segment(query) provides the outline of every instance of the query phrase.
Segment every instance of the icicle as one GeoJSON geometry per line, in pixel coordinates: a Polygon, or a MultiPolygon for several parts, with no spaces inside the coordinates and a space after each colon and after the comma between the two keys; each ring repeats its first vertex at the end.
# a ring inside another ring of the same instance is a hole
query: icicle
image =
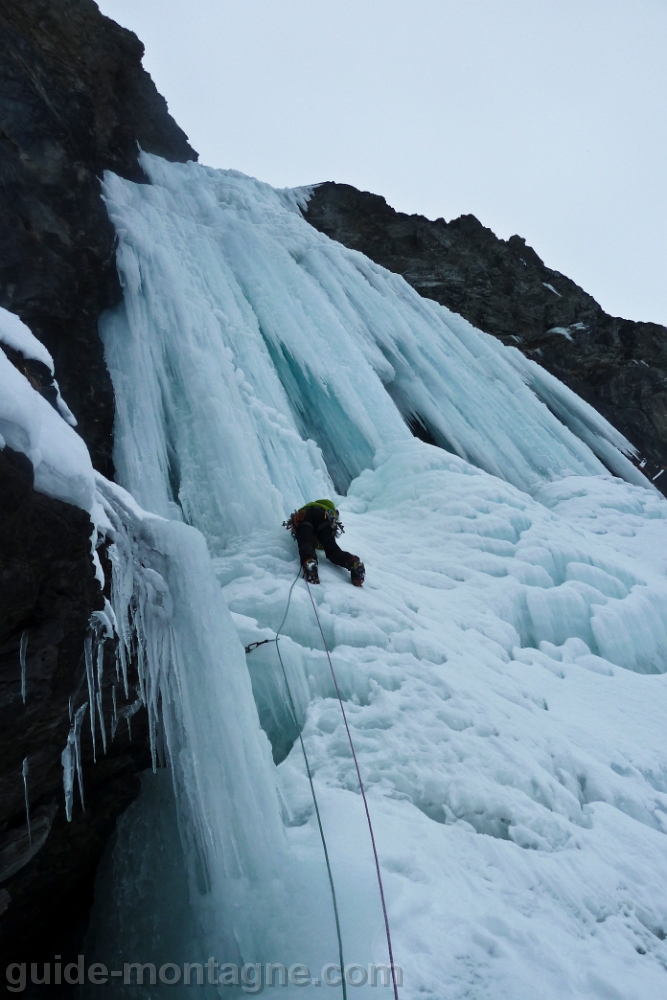
{"type": "Polygon", "coordinates": [[[107,743],[102,701],[102,691],[104,664],[104,640],[114,638],[114,625],[115,615],[109,615],[105,604],[105,611],[95,611],[91,614],[88,631],[84,643],[84,650],[90,709],[90,723],[94,758],[96,762],[96,726],[95,717],[98,716],[102,740],[103,752],[107,753],[107,743]]]}
{"type": "Polygon", "coordinates": [[[107,746],[106,731],[103,713],[102,696],[102,686],[104,666],[104,643],[103,640],[98,643],[97,650],[97,681],[96,702],[101,733],[103,749],[105,756],[107,752],[107,746]]]}
{"type": "MultiPolygon", "coordinates": [[[[104,638],[113,638],[115,633],[112,621],[107,612],[108,601],[105,600],[105,611],[96,610],[91,614],[90,623],[93,628],[98,632],[102,629],[104,630],[104,638]]],[[[109,610],[113,612],[109,605],[109,610]]]]}
{"type": "Polygon", "coordinates": [[[111,735],[112,742],[114,740],[118,721],[117,704],[117,694],[116,696],[117,685],[113,683],[112,690],[112,712],[111,735]]]}
{"type": "Polygon", "coordinates": [[[109,624],[109,631],[107,634],[108,639],[118,635],[118,625],[115,613],[111,604],[105,596],[104,601],[104,612],[109,624]]]}
{"type": "Polygon", "coordinates": [[[26,822],[28,833],[29,844],[32,848],[32,832],[30,818],[30,809],[28,783],[28,777],[29,769],[28,756],[26,756],[23,761],[22,766],[22,772],[24,788],[25,805],[26,813],[26,822]]]}
{"type": "Polygon", "coordinates": [[[93,668],[93,642],[94,634],[90,627],[84,641],[84,654],[89,697],[90,713],[90,725],[92,741],[93,755],[93,759],[96,763],[95,704],[95,680],[93,668]]]}
{"type": "Polygon", "coordinates": [[[73,726],[75,759],[76,771],[82,809],[85,811],[81,754],[81,743],[80,745],[81,730],[86,710],[88,706],[84,703],[76,712],[73,726]]]}
{"type": "MultiPolygon", "coordinates": [[[[112,602],[118,637],[116,650],[126,691],[132,692],[125,673],[131,662],[137,671],[136,695],[129,705],[115,706],[114,732],[124,717],[131,737],[131,719],[141,707],[146,706],[153,770],[167,763],[190,803],[193,832],[206,857],[210,850],[230,860],[231,867],[241,871],[245,864],[235,850],[239,837],[229,831],[227,813],[221,827],[211,825],[211,811],[217,809],[216,793],[204,793],[210,776],[207,758],[212,753],[204,733],[200,733],[202,714],[212,709],[209,700],[198,701],[203,675],[222,698],[220,662],[234,664],[228,677],[242,689],[248,678],[243,655],[236,666],[236,636],[226,614],[202,536],[189,527],[144,513],[123,489],[98,477],[98,497],[110,524],[107,550],[112,566],[112,602]],[[213,633],[226,638],[225,654],[212,638],[213,633]],[[183,744],[199,743],[198,750],[185,752],[183,744]],[[188,581],[187,600],[183,597],[184,578],[188,581]],[[200,614],[208,624],[202,632],[200,614]],[[191,720],[185,732],[185,717],[191,720]]],[[[279,809],[272,774],[258,765],[257,772],[265,782],[264,795],[275,804],[276,828],[258,862],[259,868],[280,839],[279,809]]],[[[222,717],[246,750],[249,746],[237,731],[238,714],[235,708],[226,717],[224,708],[222,717]]],[[[257,799],[254,793],[247,812],[253,813],[257,799]]],[[[253,746],[251,755],[265,752],[253,746]]]]}
{"type": "Polygon", "coordinates": [[[144,705],[142,698],[137,698],[134,702],[129,705],[125,706],[118,711],[117,717],[118,721],[122,718],[126,719],[128,727],[128,735],[131,742],[132,737],[131,732],[131,725],[130,720],[144,705]]]}
{"type": "Polygon", "coordinates": [[[21,679],[21,694],[23,703],[26,704],[26,653],[28,641],[28,631],[27,629],[22,632],[20,643],[20,657],[21,679]]]}
{"type": "Polygon", "coordinates": [[[267,883],[273,885],[276,858],[285,847],[273,766],[257,717],[242,647],[225,606],[203,537],[194,528],[145,513],[122,488],[98,477],[98,499],[108,522],[107,548],[113,569],[111,589],[117,634],[118,683],[111,684],[109,718],[113,736],[125,718],[130,738],[133,715],[146,707],[153,769],[167,764],[176,795],[179,829],[197,899],[204,885],[214,900],[234,900],[216,922],[216,935],[228,941],[230,953],[238,949],[237,932],[241,933],[251,951],[254,928],[235,903],[254,885],[265,899],[267,883]],[[126,704],[121,696],[123,688],[129,694],[126,704]]]}
{"type": "Polygon", "coordinates": [[[63,785],[65,801],[66,815],[68,822],[71,822],[72,816],[73,787],[74,771],[75,766],[73,750],[73,744],[71,740],[71,731],[69,732],[67,744],[61,754],[61,762],[63,769],[63,785]]]}
{"type": "Polygon", "coordinates": [[[72,818],[74,783],[74,778],[76,774],[82,808],[85,809],[83,786],[80,739],[82,723],[89,704],[85,703],[77,709],[68,737],[67,743],[61,755],[61,761],[63,769],[63,783],[67,821],[71,822],[72,818]]]}
{"type": "MultiPolygon", "coordinates": [[[[117,532],[117,540],[108,546],[107,554],[112,566],[112,600],[108,607],[105,600],[105,609],[113,624],[118,640],[116,655],[116,670],[118,679],[123,681],[125,697],[129,698],[128,663],[131,658],[132,632],[130,625],[130,604],[133,586],[132,554],[126,544],[121,552],[119,546],[123,535],[117,532]],[[118,615],[115,609],[119,609],[118,615]]],[[[111,508],[105,505],[106,512],[116,523],[120,527],[118,520],[111,508]]]]}

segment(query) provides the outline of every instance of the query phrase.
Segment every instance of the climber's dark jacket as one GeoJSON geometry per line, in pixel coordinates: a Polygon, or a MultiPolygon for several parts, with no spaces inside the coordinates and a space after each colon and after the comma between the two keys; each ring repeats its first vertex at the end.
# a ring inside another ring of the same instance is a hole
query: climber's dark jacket
{"type": "Polygon", "coordinates": [[[316,546],[321,547],[324,551],[327,558],[336,565],[349,569],[358,557],[341,549],[337,544],[332,523],[327,512],[337,513],[332,502],[321,500],[302,507],[292,518],[293,531],[298,545],[299,555],[301,563],[309,559],[317,559],[316,552],[316,546]]]}

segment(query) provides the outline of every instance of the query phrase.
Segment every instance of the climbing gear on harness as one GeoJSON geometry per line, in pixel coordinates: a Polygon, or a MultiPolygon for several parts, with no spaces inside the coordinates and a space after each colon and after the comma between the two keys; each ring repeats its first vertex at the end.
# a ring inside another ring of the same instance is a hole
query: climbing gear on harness
{"type": "Polygon", "coordinates": [[[369,808],[354,745],[337,679],[315,602],[310,587],[306,581],[307,588],[325,650],[348,739],[366,814],[374,858],[384,920],[394,995],[395,1000],[399,1000],[391,937],[383,885],[375,839],[369,808]]]}
{"type": "Polygon", "coordinates": [[[354,586],[361,587],[363,584],[365,577],[365,567],[363,562],[356,557],[350,568],[351,576],[351,581],[354,586]]]}
{"type": "Polygon", "coordinates": [[[291,531],[292,536],[296,541],[296,533],[295,535],[296,528],[305,518],[305,511],[299,511],[295,510],[288,519],[282,522],[282,526],[287,530],[291,531]]]}
{"type": "MultiPolygon", "coordinates": [[[[331,527],[336,538],[341,536],[345,530],[344,526],[339,519],[339,513],[331,501],[325,500],[321,500],[306,505],[292,513],[288,519],[282,522],[282,526],[291,531],[292,536],[296,541],[296,529],[298,525],[307,519],[307,512],[309,508],[317,507],[323,510],[327,521],[331,527]]],[[[322,547],[315,538],[316,547],[321,549],[322,547]]]]}
{"type": "Polygon", "coordinates": [[[316,559],[309,559],[303,562],[303,576],[307,583],[312,584],[319,585],[320,582],[318,572],[318,565],[316,559]]]}
{"type": "Polygon", "coordinates": [[[340,521],[338,517],[338,513],[337,511],[335,515],[327,514],[327,518],[332,528],[335,538],[340,537],[345,531],[344,525],[340,521]]]}

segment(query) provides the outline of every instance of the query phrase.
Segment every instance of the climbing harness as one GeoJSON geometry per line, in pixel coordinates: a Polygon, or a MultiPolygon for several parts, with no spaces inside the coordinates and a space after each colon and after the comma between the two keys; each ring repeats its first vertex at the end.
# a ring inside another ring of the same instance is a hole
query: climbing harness
{"type": "MultiPolygon", "coordinates": [[[[279,645],[280,634],[287,618],[293,590],[301,574],[300,568],[289,590],[285,613],[276,634],[276,638],[253,643],[246,647],[246,654],[267,643],[275,642],[294,724],[298,732],[300,744],[305,763],[326,863],[332,899],[338,944],[343,1000],[347,1000],[347,995],[342,940],[336,894],[327,845],[312,777],[312,773],[301,731],[297,719],[296,710],[279,645]]],[[[399,1000],[398,987],[395,971],[392,943],[378,853],[368,803],[359,765],[335,672],[316,606],[309,583],[305,581],[326,654],[343,719],[355,767],[368,824],[374,859],[383,915],[390,962],[394,999],[399,1000]]]]}
{"type": "MultiPolygon", "coordinates": [[[[282,522],[282,526],[291,532],[293,538],[296,540],[296,527],[306,519],[308,507],[317,507],[324,511],[326,519],[333,531],[335,539],[339,537],[345,532],[344,526],[339,519],[337,510],[324,507],[321,503],[313,503],[292,513],[288,519],[282,522]]],[[[316,548],[322,549],[322,545],[318,541],[316,536],[315,541],[316,548]]]]}

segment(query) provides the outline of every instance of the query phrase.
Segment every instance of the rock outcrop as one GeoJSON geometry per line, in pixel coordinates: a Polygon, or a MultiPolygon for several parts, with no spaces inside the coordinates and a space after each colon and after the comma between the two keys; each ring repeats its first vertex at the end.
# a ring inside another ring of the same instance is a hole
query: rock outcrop
{"type": "Polygon", "coordinates": [[[420,294],[452,309],[480,328],[531,357],[589,402],[631,441],[646,460],[645,472],[663,491],[667,491],[667,475],[660,472],[667,464],[667,328],[653,323],[637,323],[607,315],[592,297],[564,275],[547,267],[519,235],[503,242],[470,214],[448,222],[395,212],[382,197],[329,181],[314,188],[304,216],[311,225],[348,247],[356,249],[391,271],[401,274],[420,294]]]}
{"type": "Polygon", "coordinates": [[[100,195],[100,178],[106,168],[138,182],[143,176],[137,162],[137,146],[171,160],[197,159],[184,134],[168,114],[166,103],[141,65],[144,47],[135,35],[102,15],[93,0],[3,0],[0,14],[0,305],[18,314],[52,354],[62,394],[75,415],[96,467],[107,476],[111,475],[113,393],[97,329],[98,315],[122,299],[114,259],[115,236],[100,195]]]}
{"type": "MultiPolygon", "coordinates": [[[[112,476],[113,393],[98,332],[99,315],[122,300],[114,259],[115,236],[101,197],[100,178],[106,168],[140,182],[145,180],[137,160],[138,147],[178,162],[197,158],[141,64],[143,46],[134,35],[102,15],[93,0],[4,0],[0,8],[0,304],[20,316],[52,354],[62,394],[75,415],[97,469],[112,476]]],[[[77,705],[86,699],[84,640],[91,612],[101,606],[104,598],[95,576],[90,543],[93,527],[84,511],[34,491],[31,465],[25,457],[6,448],[0,452],[0,950],[5,961],[42,961],[77,953],[87,921],[96,866],[117,818],[139,791],[138,771],[150,765],[144,713],[132,719],[134,742],[130,742],[123,724],[108,752],[93,764],[88,718],[85,722],[82,749],[86,812],[76,803],[71,824],[65,817],[61,757],[70,729],[70,696],[77,705]],[[27,757],[31,828],[28,833],[22,770],[27,757]],[[21,692],[21,638],[25,645],[25,704],[21,692]]],[[[47,397],[49,387],[39,385],[34,372],[8,349],[8,356],[47,397]]],[[[109,684],[115,670],[108,662],[103,701],[108,716],[111,706],[109,684]]]]}
{"type": "MultiPolygon", "coordinates": [[[[70,709],[87,701],[84,643],[91,611],[103,607],[103,595],[94,571],[90,541],[93,527],[85,511],[34,491],[32,466],[25,456],[6,448],[0,451],[0,828],[0,957],[6,961],[52,961],[54,954],[75,955],[86,926],[97,865],[117,817],[136,796],[139,784],[136,772],[150,766],[144,713],[132,719],[134,740],[130,742],[124,721],[103,756],[98,732],[97,763],[93,759],[89,712],[84,716],[81,746],[85,812],[81,807],[76,787],[71,823],[65,813],[61,756],[71,727],[70,709]],[[25,799],[24,760],[27,766],[30,831],[25,799]]],[[[111,684],[115,677],[113,648],[107,651],[102,701],[108,733],[111,723],[111,684]]],[[[125,703],[121,690],[119,708],[125,703]]]]}

